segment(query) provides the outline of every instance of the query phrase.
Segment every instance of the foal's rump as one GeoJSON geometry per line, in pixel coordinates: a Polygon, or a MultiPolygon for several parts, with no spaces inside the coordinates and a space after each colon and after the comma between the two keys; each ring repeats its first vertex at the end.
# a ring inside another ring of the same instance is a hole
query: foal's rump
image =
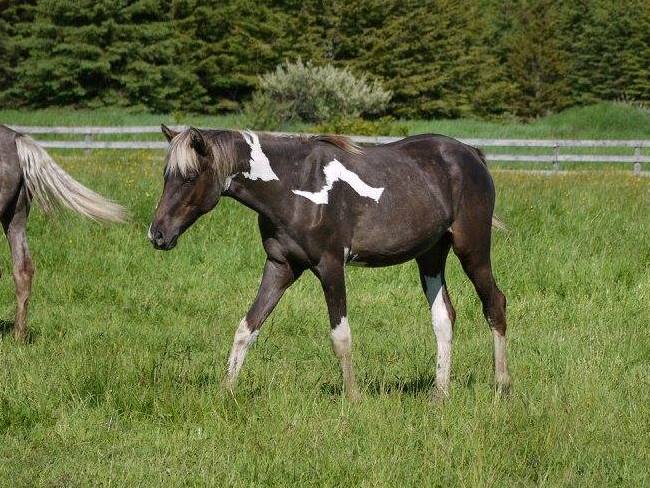
{"type": "MultiPolygon", "coordinates": [[[[81,215],[94,220],[121,222],[125,220],[126,214],[123,207],[89,189],[74,179],[55,163],[49,154],[30,137],[15,132],[14,140],[18,163],[26,186],[31,199],[35,199],[46,212],[59,207],[65,207],[81,215]]],[[[0,126],[5,135],[10,129],[0,126]]],[[[3,137],[2,140],[6,145],[7,137],[3,137]]]]}
{"type": "Polygon", "coordinates": [[[447,233],[455,220],[469,210],[479,218],[472,221],[478,223],[485,221],[489,229],[494,203],[494,187],[491,176],[480,151],[449,137],[433,135],[421,135],[406,138],[394,143],[367,149],[361,158],[350,157],[356,170],[372,184],[385,187],[380,200],[375,205],[367,199],[360,201],[361,209],[353,234],[352,250],[358,255],[358,261],[366,261],[370,265],[381,265],[402,262],[430,247],[447,233]]]}
{"type": "Polygon", "coordinates": [[[468,206],[486,215],[494,226],[498,228],[504,228],[504,224],[492,216],[494,206],[495,192],[493,180],[488,168],[485,156],[480,149],[463,143],[451,137],[435,134],[425,134],[407,138],[392,144],[418,161],[432,182],[434,191],[439,192],[442,187],[448,192],[452,208],[452,214],[456,217],[462,206],[468,206]]]}

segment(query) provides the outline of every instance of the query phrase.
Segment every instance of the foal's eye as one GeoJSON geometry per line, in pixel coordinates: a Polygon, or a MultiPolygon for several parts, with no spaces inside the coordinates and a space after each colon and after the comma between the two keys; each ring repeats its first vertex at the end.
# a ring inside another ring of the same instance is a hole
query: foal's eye
{"type": "Polygon", "coordinates": [[[188,184],[192,183],[196,181],[198,177],[198,175],[192,174],[194,175],[190,175],[186,176],[183,180],[183,183],[188,184]]]}

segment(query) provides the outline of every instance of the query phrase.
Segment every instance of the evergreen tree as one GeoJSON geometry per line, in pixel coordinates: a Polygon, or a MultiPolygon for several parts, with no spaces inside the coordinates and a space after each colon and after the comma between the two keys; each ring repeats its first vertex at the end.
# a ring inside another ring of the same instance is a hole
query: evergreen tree
{"type": "Polygon", "coordinates": [[[598,100],[632,99],[650,101],[650,4],[646,1],[611,2],[599,0],[582,0],[568,16],[572,21],[567,32],[575,32],[572,44],[572,56],[574,60],[569,77],[571,83],[573,98],[577,103],[591,103],[598,100]]]}
{"type": "Polygon", "coordinates": [[[527,117],[543,115],[562,109],[570,105],[568,81],[566,77],[569,69],[568,54],[559,40],[560,24],[558,15],[560,4],[557,0],[539,0],[535,1],[521,0],[514,9],[513,29],[504,39],[507,51],[506,70],[509,77],[516,87],[516,97],[514,101],[515,113],[527,117]]]}
{"type": "Polygon", "coordinates": [[[608,0],[469,0],[323,0],[268,0],[224,0],[218,3],[205,0],[33,0],[14,2],[0,0],[0,101],[29,106],[82,106],[125,105],[160,111],[218,112],[238,109],[258,86],[260,74],[273,70],[280,62],[300,59],[319,65],[329,63],[381,79],[395,94],[389,112],[405,117],[497,116],[510,113],[530,118],[573,105],[613,99],[650,102],[650,2],[646,0],[615,2],[608,0]]]}
{"type": "Polygon", "coordinates": [[[484,29],[481,18],[472,6],[457,0],[439,0],[422,3],[405,4],[395,1],[389,10],[390,14],[382,28],[374,30],[371,42],[372,47],[358,63],[366,70],[382,77],[394,92],[393,105],[395,114],[406,117],[457,117],[470,114],[476,111],[498,113],[506,110],[503,99],[498,95],[491,104],[485,103],[485,98],[489,85],[500,86],[507,91],[495,58],[481,41],[484,29]]]}
{"type": "Polygon", "coordinates": [[[27,53],[20,47],[27,29],[26,28],[33,19],[35,12],[35,0],[17,3],[8,1],[0,1],[0,101],[15,104],[17,100],[11,99],[7,99],[3,100],[3,93],[5,93],[13,87],[16,80],[16,76],[15,69],[20,62],[27,57],[27,53]]]}

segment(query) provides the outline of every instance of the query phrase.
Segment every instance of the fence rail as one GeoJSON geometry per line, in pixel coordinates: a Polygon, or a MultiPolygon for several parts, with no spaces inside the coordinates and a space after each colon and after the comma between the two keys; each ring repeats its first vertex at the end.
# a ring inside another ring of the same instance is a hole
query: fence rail
{"type": "MultiPolygon", "coordinates": [[[[634,174],[641,174],[641,163],[650,163],[650,156],[643,155],[642,150],[650,147],[650,140],[585,140],[563,139],[473,139],[459,138],[464,143],[483,148],[489,147],[510,148],[549,148],[553,150],[552,154],[543,155],[535,154],[522,154],[488,153],[485,157],[491,162],[551,162],[556,170],[560,168],[560,163],[569,162],[620,163],[633,164],[634,174]],[[560,154],[561,148],[626,148],[634,150],[632,154],[560,154]]],[[[93,140],[93,136],[110,135],[143,134],[160,133],[160,126],[100,127],[63,127],[21,126],[13,125],[12,128],[22,133],[31,134],[79,135],[84,136],[84,140],[43,140],[37,142],[47,148],[82,149],[89,151],[93,149],[167,149],[167,143],[162,141],[103,141],[93,140]]],[[[388,143],[398,141],[402,137],[374,136],[349,136],[355,143],[370,145],[388,143]]],[[[187,126],[170,126],[175,130],[184,130],[187,126]]],[[[299,135],[294,133],[274,133],[281,135],[299,135]]]]}

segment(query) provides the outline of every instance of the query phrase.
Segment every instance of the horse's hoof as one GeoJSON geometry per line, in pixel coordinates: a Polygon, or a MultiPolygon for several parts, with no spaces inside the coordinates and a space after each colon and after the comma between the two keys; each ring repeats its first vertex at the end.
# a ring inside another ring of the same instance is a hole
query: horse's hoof
{"type": "Polygon", "coordinates": [[[232,395],[234,394],[235,384],[230,378],[226,377],[221,383],[221,390],[232,395]]]}
{"type": "Polygon", "coordinates": [[[497,382],[495,388],[496,392],[499,397],[505,398],[511,395],[512,389],[512,383],[509,377],[507,379],[497,382]]]}
{"type": "Polygon", "coordinates": [[[360,403],[362,399],[362,396],[358,389],[355,388],[346,392],[346,397],[349,402],[354,403],[360,403]]]}
{"type": "Polygon", "coordinates": [[[438,388],[434,388],[431,398],[432,402],[436,404],[444,404],[449,398],[449,391],[438,388]]]}
{"type": "Polygon", "coordinates": [[[26,331],[22,330],[16,330],[15,329],[14,334],[15,341],[21,344],[25,344],[27,341],[27,335],[26,331]]]}

